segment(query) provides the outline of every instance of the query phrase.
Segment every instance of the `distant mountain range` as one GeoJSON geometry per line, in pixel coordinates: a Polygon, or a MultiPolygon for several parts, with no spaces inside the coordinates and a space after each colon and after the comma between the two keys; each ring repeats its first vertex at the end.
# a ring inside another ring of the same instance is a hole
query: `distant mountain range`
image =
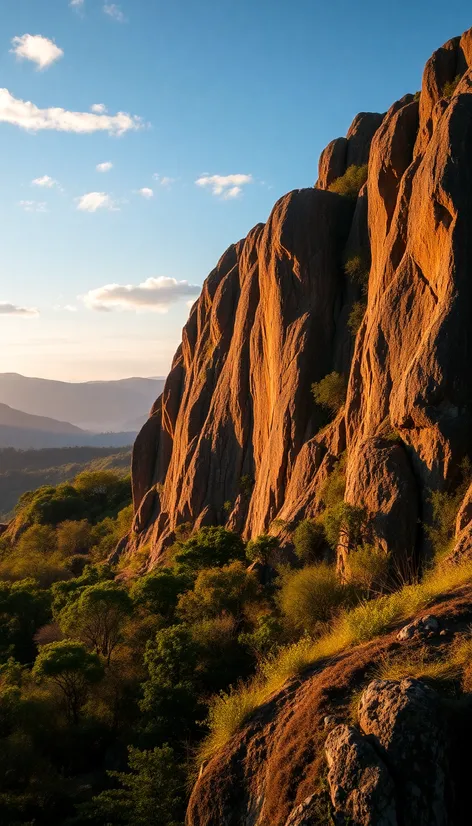
{"type": "MultiPolygon", "coordinates": [[[[123,432],[95,433],[88,432],[68,422],[60,421],[47,417],[32,415],[13,408],[5,404],[0,403],[0,448],[11,447],[24,450],[31,449],[90,446],[115,448],[132,445],[138,428],[123,432]]],[[[0,458],[0,471],[2,470],[0,458]]]]}
{"type": "MultiPolygon", "coordinates": [[[[161,377],[155,378],[131,378],[114,381],[96,381],[80,383],[74,383],[27,377],[14,373],[2,373],[0,377],[0,403],[25,413],[54,420],[58,426],[66,424],[69,429],[65,431],[40,428],[42,432],[54,433],[58,436],[72,434],[70,428],[74,427],[100,434],[114,432],[132,433],[138,431],[145,420],[153,403],[162,391],[165,379],[161,377]]],[[[80,444],[95,444],[88,435],[88,441],[80,444]]],[[[18,427],[18,421],[7,425],[18,427]]]]}

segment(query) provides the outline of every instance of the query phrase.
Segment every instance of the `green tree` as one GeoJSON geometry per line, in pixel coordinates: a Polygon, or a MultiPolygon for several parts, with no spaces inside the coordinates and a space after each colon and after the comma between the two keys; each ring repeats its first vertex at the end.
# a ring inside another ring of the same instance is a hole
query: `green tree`
{"type": "Polygon", "coordinates": [[[305,519],[299,523],[293,535],[293,540],[295,553],[299,560],[305,564],[321,560],[326,543],[325,531],[322,525],[314,520],[310,519],[305,519]]]}
{"type": "Polygon", "coordinates": [[[319,382],[312,384],[312,392],[316,403],[322,407],[328,410],[334,415],[343,407],[346,397],[347,386],[345,376],[336,372],[332,372],[326,376],[319,382]]]}
{"type": "Polygon", "coordinates": [[[144,715],[143,725],[146,733],[163,742],[171,737],[178,740],[183,740],[196,732],[199,719],[203,721],[205,709],[198,699],[198,679],[197,668],[199,664],[200,647],[189,629],[181,625],[160,630],[153,641],[148,642],[144,659],[150,677],[142,685],[143,697],[140,703],[140,708],[144,715]]]}
{"type": "Polygon", "coordinates": [[[218,616],[223,613],[231,614],[237,621],[241,621],[246,607],[254,603],[259,599],[260,588],[254,573],[247,570],[241,562],[235,562],[220,569],[212,569],[201,571],[195,582],[194,590],[187,592],[180,597],[178,605],[178,614],[188,622],[196,622],[218,616]]]}
{"type": "Polygon", "coordinates": [[[131,612],[132,606],[131,598],[126,590],[113,582],[102,582],[84,588],[77,600],[69,603],[63,608],[58,617],[59,625],[64,632],[70,636],[81,640],[91,649],[104,657],[109,665],[114,650],[121,640],[123,627],[131,612]]]}
{"type": "Polygon", "coordinates": [[[243,560],[245,556],[245,549],[243,541],[239,535],[220,526],[202,527],[198,532],[189,537],[186,541],[177,544],[177,548],[174,558],[175,564],[180,568],[187,568],[195,571],[205,568],[225,565],[234,560],[243,560]]]}
{"type": "Polygon", "coordinates": [[[0,582],[0,659],[4,660],[12,655],[22,663],[28,663],[34,659],[36,648],[34,641],[34,635],[39,628],[50,620],[51,600],[49,592],[40,589],[35,581],[30,579],[12,583],[0,582]]]}
{"type": "Polygon", "coordinates": [[[91,531],[90,526],[87,520],[81,520],[77,521],[67,520],[58,525],[56,531],[57,548],[60,554],[64,557],[70,557],[79,554],[85,554],[89,551],[91,544],[91,531]]]}
{"type": "Polygon", "coordinates": [[[87,651],[83,645],[77,642],[69,640],[65,640],[48,644],[42,647],[35,662],[32,674],[41,680],[46,679],[54,683],[61,691],[65,705],[66,714],[70,722],[77,724],[79,719],[80,712],[86,701],[91,685],[98,682],[103,676],[103,669],[98,656],[87,651]]]}
{"type": "Polygon", "coordinates": [[[252,562],[258,561],[264,564],[269,564],[271,560],[273,560],[275,555],[280,548],[280,543],[277,537],[266,534],[262,534],[255,539],[248,542],[246,550],[247,559],[252,562]]]}
{"type": "Polygon", "coordinates": [[[130,592],[131,597],[135,605],[143,607],[149,612],[162,615],[165,619],[171,619],[175,612],[179,596],[192,585],[192,579],[182,573],[180,574],[169,568],[162,568],[139,578],[133,585],[130,592]]]}
{"type": "Polygon", "coordinates": [[[120,788],[105,791],[93,798],[91,802],[80,807],[80,812],[84,818],[98,824],[125,824],[129,826],[181,826],[184,818],[185,780],[185,772],[176,759],[173,749],[166,744],[161,747],[143,751],[130,747],[128,761],[130,772],[108,772],[109,776],[120,784],[120,788]]]}

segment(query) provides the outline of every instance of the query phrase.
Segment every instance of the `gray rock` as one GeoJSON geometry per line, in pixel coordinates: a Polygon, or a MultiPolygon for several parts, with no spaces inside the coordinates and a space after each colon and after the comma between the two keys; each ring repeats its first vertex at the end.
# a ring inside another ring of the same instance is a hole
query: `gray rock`
{"type": "Polygon", "coordinates": [[[438,619],[432,615],[428,615],[418,619],[402,628],[397,635],[397,640],[404,641],[414,637],[434,635],[439,633],[440,625],[438,619]]]}
{"type": "Polygon", "coordinates": [[[445,795],[445,741],[438,696],[433,690],[418,680],[406,679],[399,681],[372,681],[362,695],[359,705],[359,723],[363,732],[373,738],[395,778],[397,806],[401,812],[403,826],[446,826],[447,818],[445,795]]]}
{"type": "Polygon", "coordinates": [[[370,741],[354,728],[343,725],[339,725],[329,733],[325,745],[326,756],[329,768],[328,777],[331,799],[335,813],[335,823],[341,826],[348,822],[354,826],[397,826],[394,783],[388,769],[370,741]]]}

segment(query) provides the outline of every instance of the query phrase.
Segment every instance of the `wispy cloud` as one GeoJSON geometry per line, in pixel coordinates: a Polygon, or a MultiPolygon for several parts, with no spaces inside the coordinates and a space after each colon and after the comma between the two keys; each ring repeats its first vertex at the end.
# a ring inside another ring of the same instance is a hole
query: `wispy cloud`
{"type": "Polygon", "coordinates": [[[105,104],[101,103],[95,103],[97,104],[93,104],[90,108],[92,112],[96,114],[103,114],[107,113],[107,108],[105,104]]]}
{"type": "Polygon", "coordinates": [[[89,192],[75,199],[76,201],[78,210],[93,213],[99,210],[118,211],[119,207],[117,203],[109,194],[102,192],[89,192]]]}
{"type": "Polygon", "coordinates": [[[152,189],[147,187],[144,187],[140,189],[139,188],[138,192],[142,197],[146,199],[150,199],[154,197],[154,193],[152,189]]]}
{"type": "Polygon", "coordinates": [[[98,164],[97,163],[96,170],[103,173],[106,172],[110,171],[113,167],[113,163],[108,161],[107,162],[103,162],[98,164]]]}
{"type": "Polygon", "coordinates": [[[167,188],[171,186],[175,181],[177,179],[167,176],[162,176],[158,173],[153,173],[153,179],[156,180],[159,186],[167,188]]]}
{"type": "Polygon", "coordinates": [[[52,188],[59,186],[58,182],[54,179],[48,175],[44,175],[44,176],[33,179],[31,183],[34,186],[51,189],[52,188]]]}
{"type": "Polygon", "coordinates": [[[74,8],[78,9],[82,9],[84,5],[84,0],[69,0],[69,5],[74,8]]]}
{"type": "Polygon", "coordinates": [[[103,7],[104,13],[116,21],[122,23],[126,22],[126,18],[124,14],[118,5],[114,3],[105,3],[103,7]]]}
{"type": "Polygon", "coordinates": [[[221,196],[224,200],[237,198],[242,193],[242,187],[253,182],[253,178],[251,174],[233,174],[225,176],[204,174],[195,181],[195,184],[203,188],[210,188],[214,196],[221,196]]]}
{"type": "Polygon", "coordinates": [[[53,41],[40,35],[24,34],[26,35],[13,37],[11,53],[15,54],[19,60],[28,60],[35,63],[39,70],[43,70],[59,59],[63,57],[64,53],[53,41]]]}
{"type": "Polygon", "coordinates": [[[42,202],[31,200],[21,200],[18,205],[23,208],[24,211],[29,212],[37,212],[44,213],[48,212],[47,202],[42,202]]]}
{"type": "Polygon", "coordinates": [[[0,301],[0,315],[5,315],[25,317],[31,318],[36,317],[40,314],[36,308],[27,308],[16,305],[6,302],[0,301]]]}
{"type": "Polygon", "coordinates": [[[73,305],[68,304],[64,305],[57,304],[53,306],[53,309],[58,312],[63,311],[73,313],[77,312],[77,307],[73,305]]]}
{"type": "Polygon", "coordinates": [[[1,88],[0,93],[0,122],[8,123],[33,132],[41,130],[52,130],[85,134],[101,131],[105,131],[113,135],[121,135],[130,130],[136,130],[142,127],[142,120],[137,116],[133,116],[127,113],[120,112],[113,116],[107,114],[101,115],[88,112],[75,112],[56,107],[41,109],[31,102],[16,99],[6,88],[1,88]]]}
{"type": "Polygon", "coordinates": [[[162,277],[156,278],[152,277],[137,285],[127,285],[109,284],[88,292],[82,299],[89,308],[100,311],[108,311],[115,309],[141,311],[150,311],[166,313],[170,305],[178,301],[197,296],[201,292],[201,287],[193,285],[186,281],[178,281],[174,278],[162,277]]]}

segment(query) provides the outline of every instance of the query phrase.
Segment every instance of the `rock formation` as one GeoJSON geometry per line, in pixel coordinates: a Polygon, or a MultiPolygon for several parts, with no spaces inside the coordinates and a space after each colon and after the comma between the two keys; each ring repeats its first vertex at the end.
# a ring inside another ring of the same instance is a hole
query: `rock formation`
{"type": "Polygon", "coordinates": [[[400,665],[410,658],[447,658],[453,646],[470,639],[472,592],[471,586],[434,606],[434,617],[415,617],[415,627],[434,626],[442,632],[405,634],[400,644],[398,630],[367,644],[361,645],[289,681],[257,710],[241,729],[203,768],[191,796],[186,821],[188,826],[343,826],[461,826],[469,821],[470,736],[472,723],[470,696],[455,704],[419,679],[372,679],[372,673],[382,663],[395,662],[400,665]],[[359,697],[353,722],[352,695],[359,697]],[[327,790],[319,783],[326,775],[327,790]]]}
{"type": "MultiPolygon", "coordinates": [[[[430,491],[454,488],[461,462],[472,450],[472,376],[468,368],[472,350],[472,246],[470,242],[472,171],[472,30],[439,48],[425,66],[421,94],[404,96],[384,114],[358,114],[345,137],[334,140],[321,154],[317,186],[289,193],[276,204],[266,224],[256,226],[245,239],[230,247],[210,274],[190,314],[164,390],[136,441],[133,464],[134,525],[127,552],[144,545],[150,548],[149,564],[153,566],[172,541],[178,524],[225,524],[251,538],[270,530],[287,539],[283,526],[320,513],[322,487],[339,457],[345,450],[347,503],[367,509],[371,540],[395,557],[420,558],[429,552],[427,539],[418,526],[431,520],[430,491]],[[312,397],[310,386],[333,371],[345,375],[348,386],[345,408],[327,428],[312,397]],[[347,319],[362,290],[345,272],[345,264],[357,257],[369,270],[366,310],[354,340],[347,319]],[[350,166],[368,164],[367,182],[354,200],[328,189],[350,166]]],[[[339,567],[344,569],[346,548],[339,551],[339,567]]]]}

